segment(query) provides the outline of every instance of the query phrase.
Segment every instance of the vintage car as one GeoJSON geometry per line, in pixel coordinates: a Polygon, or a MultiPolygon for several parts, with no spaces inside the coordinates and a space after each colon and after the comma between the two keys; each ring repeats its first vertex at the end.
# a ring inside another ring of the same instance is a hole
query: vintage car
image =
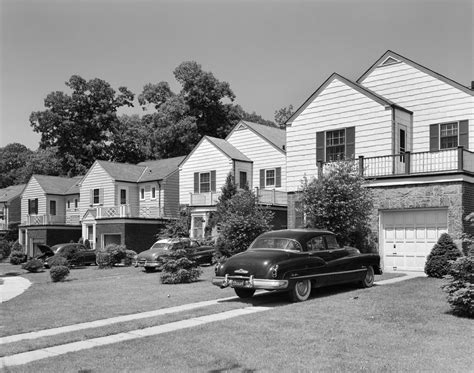
{"type": "Polygon", "coordinates": [[[215,249],[213,246],[201,245],[195,240],[187,238],[173,238],[169,239],[161,239],[154,243],[151,248],[138,254],[134,263],[135,267],[143,267],[148,273],[162,268],[162,260],[164,256],[168,255],[171,251],[180,249],[191,248],[189,257],[194,260],[199,264],[214,264],[214,255],[215,249]]]}
{"type": "Polygon", "coordinates": [[[246,251],[235,255],[223,262],[216,264],[215,271],[216,276],[212,279],[213,284],[222,288],[231,286],[239,297],[246,298],[253,296],[256,289],[289,291],[291,301],[295,302],[308,300],[312,288],[344,283],[358,283],[363,287],[371,287],[374,282],[374,274],[382,274],[379,255],[374,253],[362,254],[357,248],[339,246],[333,233],[328,231],[315,229],[289,229],[283,230],[269,231],[257,237],[246,251]]]}
{"type": "Polygon", "coordinates": [[[87,249],[85,245],[78,243],[62,243],[50,247],[47,245],[42,244],[38,245],[38,247],[42,254],[37,259],[43,260],[45,268],[49,268],[49,260],[55,255],[70,256],[74,259],[71,259],[71,265],[77,266],[84,265],[89,265],[96,264],[96,250],[87,249]]]}

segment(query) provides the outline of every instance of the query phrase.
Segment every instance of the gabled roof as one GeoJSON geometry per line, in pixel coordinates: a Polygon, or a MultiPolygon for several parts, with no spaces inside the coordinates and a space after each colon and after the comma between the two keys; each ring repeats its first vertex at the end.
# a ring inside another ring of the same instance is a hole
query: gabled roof
{"type": "Polygon", "coordinates": [[[403,62],[413,67],[446,83],[471,95],[474,95],[474,90],[467,87],[430,69],[415,62],[395,52],[388,50],[364,73],[363,73],[359,79],[357,79],[357,83],[362,84],[366,77],[374,71],[378,67],[382,65],[388,65],[391,63],[386,63],[388,59],[389,61],[394,60],[398,62],[403,62]]]}
{"type": "Polygon", "coordinates": [[[252,162],[251,160],[242,153],[236,148],[224,139],[217,138],[208,136],[205,136],[206,139],[215,146],[222,152],[230,158],[234,160],[242,161],[247,162],[252,162]]]}
{"type": "Polygon", "coordinates": [[[143,182],[150,181],[161,180],[165,178],[170,174],[178,169],[179,164],[184,160],[185,156],[156,160],[145,161],[138,164],[140,166],[146,166],[146,169],[137,182],[143,182]]]}
{"type": "Polygon", "coordinates": [[[48,194],[64,195],[75,194],[79,194],[78,184],[82,180],[82,176],[78,176],[71,178],[54,176],[44,175],[34,175],[31,177],[35,179],[47,195],[48,194]]]}
{"type": "Polygon", "coordinates": [[[114,180],[128,182],[137,182],[145,171],[147,167],[132,164],[111,162],[109,161],[98,160],[97,162],[114,180]]]}
{"type": "Polygon", "coordinates": [[[286,130],[278,127],[259,124],[253,122],[241,120],[232,130],[226,138],[227,141],[233,133],[243,127],[247,128],[268,142],[281,151],[285,153],[286,137],[286,130]]]}
{"type": "Polygon", "coordinates": [[[409,113],[413,113],[412,112],[379,95],[367,88],[344,77],[337,73],[333,73],[291,116],[286,122],[287,125],[291,125],[295,118],[301,114],[315,99],[330,83],[336,79],[339,80],[348,86],[356,90],[364,95],[370,99],[378,103],[383,106],[388,107],[395,107],[409,113]]]}
{"type": "Polygon", "coordinates": [[[10,201],[15,198],[19,197],[23,191],[26,185],[27,184],[22,184],[20,185],[14,185],[6,187],[7,188],[0,189],[0,203],[5,203],[10,201]]]}

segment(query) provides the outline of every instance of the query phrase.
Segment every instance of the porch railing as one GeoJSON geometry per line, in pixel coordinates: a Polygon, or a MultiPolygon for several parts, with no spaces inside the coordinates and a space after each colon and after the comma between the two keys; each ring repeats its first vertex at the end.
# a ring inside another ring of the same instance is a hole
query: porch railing
{"type": "Polygon", "coordinates": [[[156,206],[141,206],[139,210],[139,217],[142,218],[162,218],[164,214],[163,209],[162,207],[156,206]]]}
{"type": "Polygon", "coordinates": [[[44,214],[40,215],[27,215],[26,220],[26,225],[45,225],[64,224],[66,223],[66,219],[64,215],[57,215],[44,214]]]}
{"type": "Polygon", "coordinates": [[[278,191],[273,189],[262,189],[256,188],[256,195],[257,193],[259,203],[264,204],[270,205],[274,205],[287,206],[288,202],[287,197],[287,192],[278,191]]]}
{"type": "Polygon", "coordinates": [[[190,205],[193,206],[209,206],[216,205],[218,201],[218,199],[221,194],[220,190],[219,192],[196,193],[190,193],[190,205]]]}
{"type": "Polygon", "coordinates": [[[114,206],[105,206],[97,207],[97,214],[96,218],[99,219],[107,218],[122,217],[131,217],[131,213],[130,206],[128,205],[118,205],[114,206]]]}

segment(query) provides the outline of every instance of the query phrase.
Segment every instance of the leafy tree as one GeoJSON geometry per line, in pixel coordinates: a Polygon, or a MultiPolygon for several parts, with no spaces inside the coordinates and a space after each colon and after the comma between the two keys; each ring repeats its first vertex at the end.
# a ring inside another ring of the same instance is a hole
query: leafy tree
{"type": "Polygon", "coordinates": [[[445,233],[440,236],[437,243],[433,247],[430,253],[427,258],[424,271],[430,277],[441,278],[448,274],[450,266],[450,261],[455,261],[458,257],[463,256],[461,252],[453,241],[450,235],[445,233]]]}
{"type": "Polygon", "coordinates": [[[262,233],[271,229],[271,221],[273,217],[273,213],[262,206],[258,205],[258,199],[252,190],[242,190],[231,197],[226,203],[226,209],[219,218],[220,230],[220,235],[217,242],[217,248],[221,255],[228,257],[246,250],[253,240],[262,233]]]}
{"type": "Polygon", "coordinates": [[[165,226],[157,235],[157,238],[170,238],[189,237],[189,232],[191,225],[191,216],[187,208],[184,208],[180,211],[178,219],[169,221],[165,226]]]}
{"type": "Polygon", "coordinates": [[[286,127],[286,122],[291,116],[294,112],[293,107],[294,106],[290,104],[288,107],[285,107],[275,111],[275,116],[274,116],[276,124],[281,128],[285,129],[286,127]]]}
{"type": "Polygon", "coordinates": [[[451,307],[454,314],[474,318],[474,256],[468,256],[466,257],[461,257],[452,262],[449,268],[447,276],[445,277],[446,282],[441,288],[448,294],[447,299],[451,307]]]}
{"type": "Polygon", "coordinates": [[[366,240],[369,232],[369,221],[373,205],[371,193],[366,186],[366,181],[358,172],[357,164],[352,161],[341,161],[328,164],[323,174],[318,178],[314,178],[309,181],[305,178],[302,184],[301,197],[308,227],[327,229],[335,233],[340,244],[347,244],[354,245],[365,250],[369,244],[366,240]]]}
{"type": "Polygon", "coordinates": [[[17,143],[12,143],[0,148],[0,188],[4,188],[11,185],[21,184],[23,181],[23,176],[22,170],[27,164],[29,158],[33,152],[24,145],[17,143]]]}
{"type": "Polygon", "coordinates": [[[129,116],[125,115],[120,116],[116,124],[111,131],[110,136],[109,156],[111,161],[123,163],[130,163],[135,164],[151,158],[151,152],[149,144],[149,128],[137,114],[129,116]]]}
{"type": "Polygon", "coordinates": [[[117,122],[117,109],[123,106],[132,106],[134,95],[125,87],[119,87],[119,95],[106,81],[96,78],[88,81],[77,75],[73,75],[65,85],[73,91],[69,95],[63,92],[58,91],[48,94],[44,103],[46,110],[34,112],[30,115],[30,122],[34,131],[41,134],[40,148],[45,149],[51,147],[57,147],[58,151],[62,156],[62,164],[63,172],[73,175],[84,173],[96,159],[109,159],[108,148],[111,133],[117,122]]]}

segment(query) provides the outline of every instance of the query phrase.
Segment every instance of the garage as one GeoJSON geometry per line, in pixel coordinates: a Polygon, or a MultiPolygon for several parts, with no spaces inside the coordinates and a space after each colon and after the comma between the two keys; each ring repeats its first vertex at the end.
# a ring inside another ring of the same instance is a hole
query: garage
{"type": "Polygon", "coordinates": [[[384,211],[381,214],[382,252],[384,271],[408,270],[406,271],[423,271],[426,259],[434,245],[438,240],[441,234],[447,232],[447,209],[414,209],[410,210],[384,211]]]}

